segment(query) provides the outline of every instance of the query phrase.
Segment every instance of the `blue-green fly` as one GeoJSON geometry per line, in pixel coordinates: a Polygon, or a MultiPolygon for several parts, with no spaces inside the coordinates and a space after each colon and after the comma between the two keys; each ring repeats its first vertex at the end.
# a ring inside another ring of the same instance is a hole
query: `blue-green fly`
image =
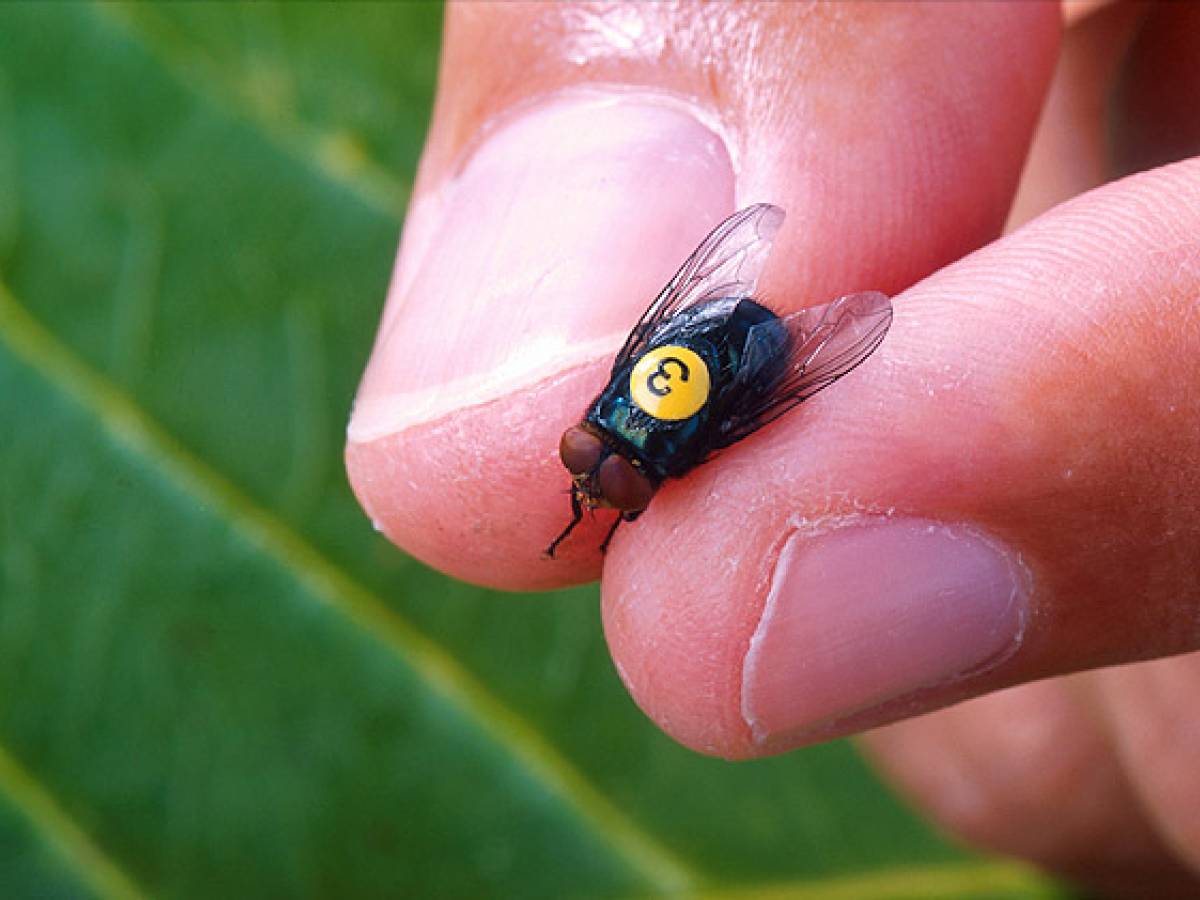
{"type": "Polygon", "coordinates": [[[560,458],[571,475],[571,521],[545,551],[550,558],[582,518],[584,509],[611,508],[619,513],[600,549],[605,551],[618,525],[640,515],[664,480],[681,477],[718,451],[741,440],[853,370],[879,346],[891,324],[893,307],[886,296],[877,292],[858,293],[781,317],[753,298],[774,238],[786,217],[782,208],[760,203],[737,212],[711,231],[636,323],[614,361],[609,383],[590,405],[580,423],[565,430],[560,443],[560,458]]]}

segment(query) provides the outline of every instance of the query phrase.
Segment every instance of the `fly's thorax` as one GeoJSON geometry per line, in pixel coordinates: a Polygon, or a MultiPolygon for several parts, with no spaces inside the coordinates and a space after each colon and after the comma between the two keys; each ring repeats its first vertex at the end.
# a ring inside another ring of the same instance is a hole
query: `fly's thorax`
{"type": "Polygon", "coordinates": [[[653,419],[669,422],[678,422],[691,418],[705,406],[711,396],[712,380],[708,367],[703,358],[693,350],[681,345],[665,345],[650,350],[636,362],[629,376],[629,393],[635,405],[644,413],[653,419]]]}
{"type": "Polygon", "coordinates": [[[704,438],[716,400],[727,377],[722,352],[725,342],[718,322],[707,322],[705,329],[683,327],[670,336],[662,335],[656,345],[616,372],[585,416],[585,423],[607,436],[614,447],[631,459],[636,459],[656,482],[685,473],[709,453],[704,438]]]}

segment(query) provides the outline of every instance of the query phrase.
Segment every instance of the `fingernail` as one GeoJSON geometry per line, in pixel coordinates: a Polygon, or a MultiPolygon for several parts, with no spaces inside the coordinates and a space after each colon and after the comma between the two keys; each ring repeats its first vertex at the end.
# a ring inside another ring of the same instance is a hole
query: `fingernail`
{"type": "Polygon", "coordinates": [[[733,165],[722,138],[703,122],[699,111],[676,99],[649,93],[597,90],[561,94],[518,111],[496,126],[445,185],[414,203],[406,229],[412,233],[397,267],[382,329],[358,395],[350,428],[351,441],[365,441],[437,418],[454,409],[486,402],[612,352],[636,319],[704,235],[735,207],[733,165]]]}
{"type": "Polygon", "coordinates": [[[743,670],[742,711],[758,743],[801,735],[826,723],[869,710],[892,699],[985,670],[1009,656],[1021,642],[1028,592],[1028,574],[1015,554],[971,529],[919,520],[890,520],[852,525],[818,535],[798,533],[787,539],[777,563],[763,614],[752,639],[743,670]]]}

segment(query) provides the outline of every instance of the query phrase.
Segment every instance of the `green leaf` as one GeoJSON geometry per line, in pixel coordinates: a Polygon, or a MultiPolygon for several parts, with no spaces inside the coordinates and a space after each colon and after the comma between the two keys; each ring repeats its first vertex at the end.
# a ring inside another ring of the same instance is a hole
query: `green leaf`
{"type": "Polygon", "coordinates": [[[844,742],[762,762],[732,766],[674,746],[642,717],[622,690],[604,650],[594,587],[539,597],[503,597],[450,581],[404,557],[371,531],[345,485],[340,459],[344,423],[378,315],[431,100],[441,10],[431,6],[37,5],[0,5],[0,761],[0,892],[6,897],[646,896],[679,891],[719,897],[1011,897],[1052,894],[1051,885],[1016,865],[975,858],[945,843],[887,793],[844,742]]]}

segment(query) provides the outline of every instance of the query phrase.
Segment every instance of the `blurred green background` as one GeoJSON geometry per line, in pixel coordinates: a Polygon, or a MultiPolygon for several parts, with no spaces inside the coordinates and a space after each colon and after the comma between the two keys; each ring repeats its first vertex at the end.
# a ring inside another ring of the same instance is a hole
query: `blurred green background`
{"type": "Polygon", "coordinates": [[[939,838],[882,788],[846,742],[752,764],[727,764],[682,750],[645,721],[620,686],[603,645],[595,587],[540,596],[502,596],[451,581],[404,557],[371,530],[348,490],[340,462],[344,425],[381,305],[433,94],[441,9],[430,5],[4,5],[0,5],[0,897],[628,897],[666,894],[847,898],[1048,896],[1055,889],[1023,868],[970,855],[939,838]]]}

